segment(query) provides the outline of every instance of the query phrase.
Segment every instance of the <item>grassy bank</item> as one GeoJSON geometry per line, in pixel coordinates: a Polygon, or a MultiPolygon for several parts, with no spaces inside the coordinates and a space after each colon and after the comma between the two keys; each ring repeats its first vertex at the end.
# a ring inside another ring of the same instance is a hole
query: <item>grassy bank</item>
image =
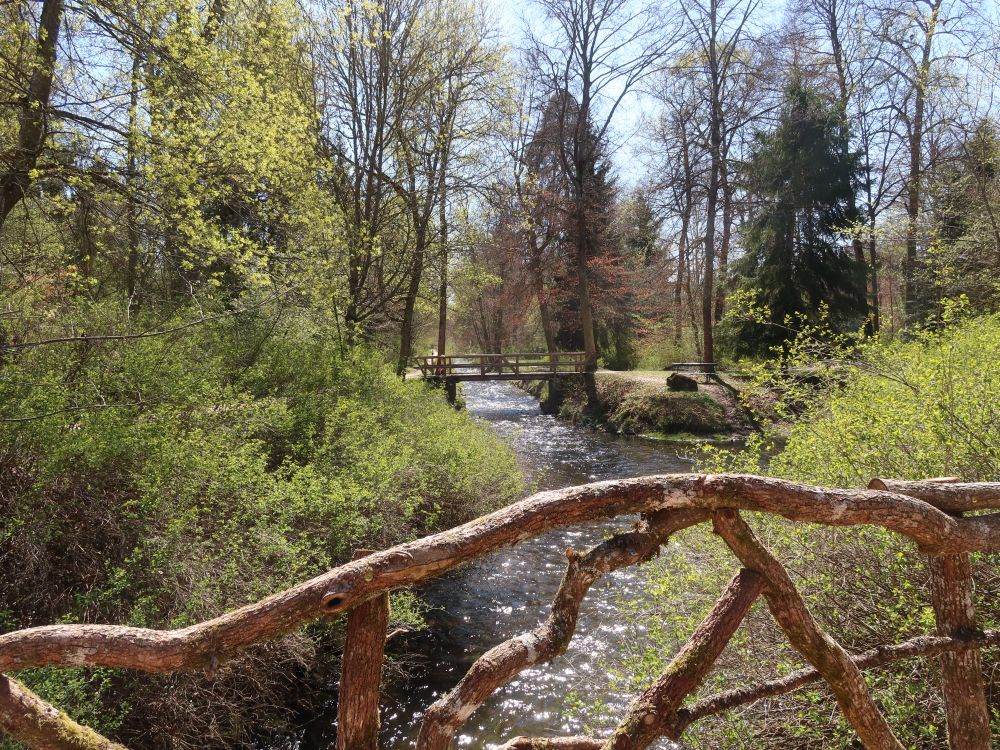
{"type": "MultiPolygon", "coordinates": [[[[373,352],[340,350],[316,322],[277,311],[253,326],[218,323],[170,336],[88,347],[45,347],[4,366],[0,397],[7,418],[38,415],[0,427],[0,544],[0,569],[19,573],[0,577],[0,631],[57,622],[107,622],[157,628],[178,628],[240,606],[346,561],[356,547],[380,548],[461,522],[513,500],[522,489],[513,455],[490,430],[445,404],[443,394],[418,382],[402,383],[373,352]]],[[[336,658],[339,625],[318,624],[224,664],[213,679],[199,673],[158,676],[111,670],[35,670],[18,676],[73,716],[136,748],[234,747],[281,728],[306,674],[336,658]]],[[[405,597],[396,600],[396,618],[408,619],[414,614],[405,597]]]]}
{"type": "Polygon", "coordinates": [[[700,392],[674,392],[667,390],[664,384],[666,375],[661,373],[659,383],[633,377],[626,373],[597,374],[597,403],[589,403],[583,388],[575,383],[567,392],[558,413],[563,418],[617,433],[639,435],[674,440],[684,440],[728,437],[745,427],[734,418],[733,411],[721,403],[718,394],[708,395],[702,386],[700,392]]]}

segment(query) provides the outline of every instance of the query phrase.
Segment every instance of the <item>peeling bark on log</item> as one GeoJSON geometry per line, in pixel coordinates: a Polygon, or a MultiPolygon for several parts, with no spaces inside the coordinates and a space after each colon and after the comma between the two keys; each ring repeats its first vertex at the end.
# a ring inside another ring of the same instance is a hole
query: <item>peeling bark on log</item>
{"type": "Polygon", "coordinates": [[[203,668],[231,656],[251,645],[283,635],[316,618],[338,614],[387,590],[424,581],[496,550],[556,528],[623,515],[666,510],[732,508],[773,513],[792,520],[842,526],[865,524],[878,525],[911,538],[925,552],[938,554],[1000,549],[1000,513],[958,520],[920,500],[888,491],[827,489],[756,476],[679,474],[610,481],[541,493],[456,528],[353,561],[285,591],[216,618],[181,630],[167,631],[107,625],[58,625],[33,628],[0,635],[0,672],[47,665],[121,667],[156,672],[203,668]]]}
{"type": "Polygon", "coordinates": [[[793,647],[817,669],[829,685],[844,715],[868,750],[904,750],[869,693],[861,671],[840,644],[827,634],[813,618],[783,566],[759,541],[736,511],[724,510],[715,514],[714,519],[716,529],[743,565],[760,573],[767,581],[764,596],[771,612],[793,647]]]}
{"type": "Polygon", "coordinates": [[[1000,483],[962,483],[950,478],[939,478],[921,481],[906,481],[875,478],[868,485],[869,489],[892,492],[917,498],[947,512],[959,512],[994,509],[1000,505],[1000,483]]]}
{"type": "Polygon", "coordinates": [[[631,703],[624,719],[602,750],[644,750],[659,736],[686,696],[701,684],[764,588],[765,579],[753,570],[741,569],[732,579],[708,615],[698,627],[684,646],[672,660],[660,678],[631,703]]]}
{"type": "MultiPolygon", "coordinates": [[[[389,594],[385,592],[349,610],[347,617],[347,624],[338,701],[338,718],[336,738],[336,750],[378,750],[380,685],[390,610],[389,594]]],[[[354,555],[356,560],[372,554],[372,550],[359,550],[354,555]]]]}
{"type": "Polygon", "coordinates": [[[91,729],[77,723],[64,713],[46,702],[13,678],[0,674],[0,732],[35,750],[127,750],[123,746],[108,739],[91,729]]]}
{"type": "Polygon", "coordinates": [[[567,550],[568,568],[556,594],[547,621],[534,630],[515,637],[492,648],[476,661],[455,688],[431,706],[424,717],[417,742],[417,750],[446,750],[455,734],[487,698],[525,669],[548,661],[565,652],[574,633],[582,601],[595,581],[608,572],[649,559],[672,533],[707,519],[708,514],[702,511],[662,511],[650,515],[633,531],[612,537],[582,556],[572,550],[567,550]]]}

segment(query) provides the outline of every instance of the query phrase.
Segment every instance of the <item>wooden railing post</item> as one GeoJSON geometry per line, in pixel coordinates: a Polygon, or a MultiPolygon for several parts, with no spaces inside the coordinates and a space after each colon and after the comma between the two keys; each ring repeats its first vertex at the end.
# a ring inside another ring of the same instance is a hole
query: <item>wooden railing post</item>
{"type": "MultiPolygon", "coordinates": [[[[980,651],[977,647],[961,651],[941,653],[942,690],[946,715],[949,746],[954,750],[987,750],[991,749],[989,711],[985,694],[980,651]]],[[[973,585],[969,554],[931,555],[928,563],[932,604],[935,612],[938,635],[962,639],[979,632],[973,601],[973,585]]]]}
{"type": "MultiPolygon", "coordinates": [[[[945,709],[949,747],[953,750],[987,750],[991,748],[989,708],[986,700],[980,651],[977,647],[964,650],[944,652],[940,655],[941,665],[942,691],[945,709]]],[[[931,601],[935,613],[937,635],[959,639],[968,638],[979,633],[973,598],[973,579],[969,553],[952,554],[930,555],[928,559],[931,601]]],[[[914,489],[907,483],[898,483],[888,480],[873,479],[868,487],[910,494],[914,489]]],[[[955,484],[959,479],[950,477],[925,480],[927,484],[955,484]]],[[[963,514],[954,510],[951,515],[959,519],[963,514]]]]}
{"type": "Polygon", "coordinates": [[[687,695],[699,687],[765,587],[765,580],[759,573],[742,568],[732,579],[709,613],[676,656],[672,659],[659,679],[631,703],[625,717],[613,734],[605,743],[602,750],[644,750],[666,731],[676,712],[687,695]]]}
{"type": "MultiPolygon", "coordinates": [[[[336,750],[378,750],[380,684],[389,615],[389,593],[383,593],[361,604],[348,611],[346,637],[341,672],[337,720],[336,750]]],[[[356,560],[372,554],[372,550],[358,550],[353,554],[356,560]]]]}

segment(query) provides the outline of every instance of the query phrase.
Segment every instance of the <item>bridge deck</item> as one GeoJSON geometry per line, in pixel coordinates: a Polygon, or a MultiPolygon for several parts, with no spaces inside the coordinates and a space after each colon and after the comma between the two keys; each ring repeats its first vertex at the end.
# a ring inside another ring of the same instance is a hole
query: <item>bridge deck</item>
{"type": "Polygon", "coordinates": [[[582,352],[558,352],[550,353],[472,354],[444,356],[435,355],[414,358],[415,365],[425,379],[453,381],[478,381],[532,379],[546,379],[554,377],[580,375],[586,371],[586,354],[582,352]]]}

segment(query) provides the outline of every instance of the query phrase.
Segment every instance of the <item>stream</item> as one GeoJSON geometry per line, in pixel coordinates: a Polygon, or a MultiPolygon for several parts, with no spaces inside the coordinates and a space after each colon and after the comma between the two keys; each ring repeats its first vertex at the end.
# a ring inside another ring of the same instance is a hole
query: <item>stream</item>
{"type": "MultiPolygon", "coordinates": [[[[381,747],[402,750],[413,748],[424,709],[453,686],[480,655],[499,642],[537,626],[546,616],[565,569],[565,548],[584,551],[607,537],[607,527],[568,527],[520,543],[430,582],[421,589],[421,598],[429,604],[429,632],[407,648],[410,665],[406,676],[387,680],[383,690],[381,747]]],[[[577,712],[569,710],[567,696],[577,696],[599,715],[619,717],[631,696],[612,692],[603,664],[623,659],[635,646],[635,631],[616,608],[616,600],[642,587],[642,568],[632,567],[610,574],[595,584],[584,603],[576,632],[567,653],[540,667],[526,670],[471,717],[457,739],[458,747],[487,750],[517,735],[547,736],[584,732],[577,712]]],[[[599,480],[690,470],[690,461],[677,454],[675,446],[638,438],[617,436],[574,425],[540,413],[538,400],[507,382],[466,383],[463,392],[469,412],[485,421],[513,447],[532,491],[565,487],[599,480]]],[[[334,750],[336,710],[331,706],[314,719],[294,746],[299,750],[334,750]]]]}

